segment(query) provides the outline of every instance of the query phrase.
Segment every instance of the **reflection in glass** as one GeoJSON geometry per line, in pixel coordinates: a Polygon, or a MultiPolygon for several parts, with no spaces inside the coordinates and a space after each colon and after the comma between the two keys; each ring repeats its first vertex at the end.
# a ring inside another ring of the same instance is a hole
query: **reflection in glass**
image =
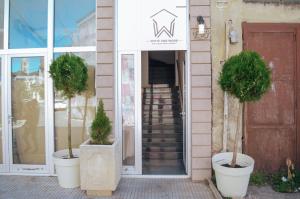
{"type": "Polygon", "coordinates": [[[13,49],[20,48],[40,48],[47,47],[47,0],[10,0],[9,33],[9,48],[13,49]]]}
{"type": "Polygon", "coordinates": [[[129,55],[123,54],[121,58],[122,80],[121,79],[122,91],[122,117],[123,139],[123,165],[128,166],[133,166],[135,163],[135,147],[134,149],[135,143],[135,101],[134,99],[135,95],[135,91],[134,84],[135,86],[134,71],[134,55],[129,55]]]}
{"type": "Polygon", "coordinates": [[[3,44],[4,34],[4,30],[3,32],[4,28],[4,0],[0,0],[0,49],[3,49],[3,44]]]}
{"type": "Polygon", "coordinates": [[[1,129],[3,129],[2,120],[2,76],[1,72],[2,66],[2,61],[0,57],[0,164],[4,163],[3,162],[3,152],[2,141],[2,137],[3,133],[2,135],[3,130],[1,129]]]}
{"type": "Polygon", "coordinates": [[[57,47],[85,46],[96,46],[96,21],[95,10],[96,4],[95,0],[55,0],[55,4],[54,35],[54,46],[57,47]]]}
{"type": "MultiPolygon", "coordinates": [[[[74,148],[78,148],[80,144],[88,138],[90,127],[95,115],[96,107],[95,84],[95,69],[96,63],[95,52],[85,52],[83,53],[73,53],[84,59],[88,66],[88,76],[89,74],[88,83],[88,90],[81,95],[76,97],[72,98],[71,103],[72,108],[71,113],[71,118],[72,146],[74,148]]],[[[68,117],[67,112],[67,99],[63,98],[59,92],[55,92],[55,151],[61,150],[67,148],[67,128],[68,126],[67,121],[68,117]]],[[[62,54],[60,53],[53,54],[55,59],[62,54]]]]}
{"type": "Polygon", "coordinates": [[[45,120],[44,83],[44,57],[23,57],[21,58],[12,58],[11,63],[11,81],[12,103],[12,128],[13,164],[29,164],[40,165],[45,164],[45,120]]]}

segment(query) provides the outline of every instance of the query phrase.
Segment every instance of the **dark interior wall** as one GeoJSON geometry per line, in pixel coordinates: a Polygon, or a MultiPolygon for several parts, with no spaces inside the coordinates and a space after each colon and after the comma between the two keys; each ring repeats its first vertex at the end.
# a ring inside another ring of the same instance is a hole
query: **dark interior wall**
{"type": "Polygon", "coordinates": [[[154,59],[154,60],[163,62],[167,64],[175,64],[175,51],[150,51],[149,53],[149,57],[150,59],[154,59]]]}

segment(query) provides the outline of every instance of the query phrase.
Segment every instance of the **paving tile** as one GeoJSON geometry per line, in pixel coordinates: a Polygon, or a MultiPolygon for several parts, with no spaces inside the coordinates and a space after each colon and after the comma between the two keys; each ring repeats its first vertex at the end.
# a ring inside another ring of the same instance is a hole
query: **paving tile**
{"type": "MultiPolygon", "coordinates": [[[[119,187],[114,193],[112,197],[97,197],[100,199],[212,199],[214,198],[208,186],[203,183],[194,183],[189,179],[156,179],[134,178],[122,178],[119,187]]],[[[84,192],[78,188],[76,189],[64,189],[58,186],[57,177],[36,177],[14,176],[0,176],[0,198],[7,199],[88,199],[84,192]]]]}

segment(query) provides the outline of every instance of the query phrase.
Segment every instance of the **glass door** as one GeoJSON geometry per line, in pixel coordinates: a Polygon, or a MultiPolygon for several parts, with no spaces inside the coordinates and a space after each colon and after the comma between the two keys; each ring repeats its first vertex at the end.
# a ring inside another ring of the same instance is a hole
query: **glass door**
{"type": "Polygon", "coordinates": [[[47,111],[47,80],[49,75],[46,74],[48,70],[46,62],[46,56],[43,54],[31,54],[29,55],[18,55],[9,57],[8,61],[7,74],[10,74],[8,80],[8,95],[11,99],[8,99],[8,122],[9,152],[10,156],[9,161],[10,172],[15,173],[48,173],[49,156],[47,152],[48,147],[47,128],[46,122],[48,115],[44,113],[50,113],[47,111]]]}
{"type": "Polygon", "coordinates": [[[137,175],[142,173],[141,140],[141,75],[140,63],[139,61],[141,56],[140,53],[134,52],[125,52],[120,54],[119,59],[119,68],[118,72],[119,86],[119,119],[120,123],[119,126],[121,134],[120,136],[122,140],[122,160],[123,166],[122,173],[125,174],[137,175]]]}

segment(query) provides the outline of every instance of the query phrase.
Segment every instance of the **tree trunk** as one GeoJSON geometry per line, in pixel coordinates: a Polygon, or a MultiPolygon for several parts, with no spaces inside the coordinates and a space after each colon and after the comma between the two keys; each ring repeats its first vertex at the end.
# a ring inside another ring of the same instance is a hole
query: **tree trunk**
{"type": "Polygon", "coordinates": [[[72,147],[71,132],[71,98],[69,98],[68,101],[68,144],[69,154],[69,158],[74,158],[72,151],[72,147]]]}
{"type": "Polygon", "coordinates": [[[86,91],[85,95],[85,99],[84,110],[83,121],[83,125],[81,134],[82,138],[82,141],[84,141],[85,137],[86,120],[87,114],[88,97],[88,93],[86,91]]]}
{"type": "Polygon", "coordinates": [[[239,101],[238,107],[237,124],[236,132],[235,137],[234,144],[233,159],[232,157],[231,167],[234,168],[235,168],[236,164],[237,155],[238,147],[238,142],[240,139],[240,135],[239,131],[240,127],[240,114],[241,110],[240,110],[242,106],[242,110],[243,112],[244,102],[242,105],[239,101]]]}

